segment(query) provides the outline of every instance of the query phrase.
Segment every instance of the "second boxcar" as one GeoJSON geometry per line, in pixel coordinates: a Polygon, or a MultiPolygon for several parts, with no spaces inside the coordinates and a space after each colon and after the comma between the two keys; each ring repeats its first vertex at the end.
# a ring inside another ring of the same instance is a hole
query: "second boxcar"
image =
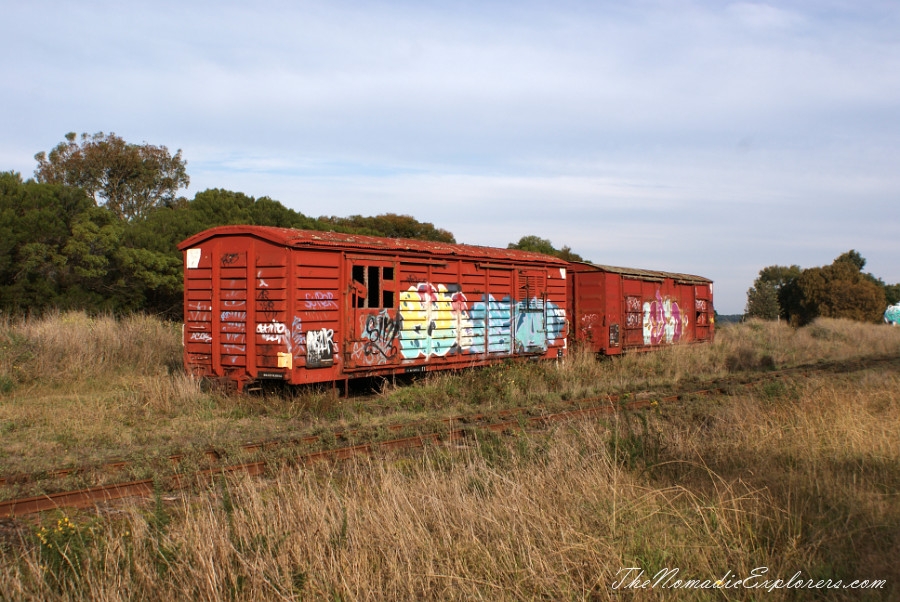
{"type": "Polygon", "coordinates": [[[694,275],[572,262],[568,268],[568,295],[570,303],[571,338],[598,354],[615,355],[627,350],[649,350],[678,342],[699,342],[712,340],[714,332],[713,283],[709,279],[694,275]]]}
{"type": "Polygon", "coordinates": [[[276,379],[292,384],[345,381],[352,377],[429,371],[482,365],[510,357],[563,357],[566,347],[566,290],[567,262],[537,253],[463,245],[267,227],[225,226],[203,231],[180,244],[185,264],[185,366],[191,374],[226,381],[240,390],[253,381],[276,379]]]}

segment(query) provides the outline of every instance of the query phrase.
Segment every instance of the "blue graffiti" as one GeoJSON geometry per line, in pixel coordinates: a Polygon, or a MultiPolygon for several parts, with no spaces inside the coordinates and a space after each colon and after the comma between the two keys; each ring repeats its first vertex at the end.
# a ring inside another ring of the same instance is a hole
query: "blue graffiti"
{"type": "Polygon", "coordinates": [[[884,319],[887,324],[896,325],[900,324],[900,303],[888,307],[884,315],[884,319]]]}
{"type": "Polygon", "coordinates": [[[473,325],[472,345],[468,350],[473,353],[484,353],[486,336],[488,341],[487,352],[492,353],[511,352],[511,317],[509,296],[498,302],[491,294],[485,294],[479,302],[474,303],[469,315],[473,325]]]}
{"type": "Polygon", "coordinates": [[[564,313],[555,303],[547,302],[545,307],[542,299],[533,298],[527,302],[521,301],[517,303],[515,308],[516,320],[515,338],[517,352],[543,352],[547,350],[549,342],[553,342],[561,336],[565,323],[564,313]]]}

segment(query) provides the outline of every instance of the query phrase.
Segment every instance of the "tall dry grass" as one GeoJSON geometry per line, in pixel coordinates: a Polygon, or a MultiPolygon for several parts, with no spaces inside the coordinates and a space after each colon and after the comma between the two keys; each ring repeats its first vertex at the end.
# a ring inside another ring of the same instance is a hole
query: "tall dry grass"
{"type": "MultiPolygon", "coordinates": [[[[880,600],[900,596],[900,568],[895,561],[900,544],[900,382],[896,373],[864,371],[761,385],[736,398],[703,398],[686,407],[667,407],[599,422],[580,422],[506,440],[479,431],[464,449],[431,448],[422,457],[390,456],[306,469],[289,468],[264,480],[223,480],[167,503],[162,500],[105,514],[71,516],[74,526],[59,543],[70,544],[72,563],[61,561],[40,542],[40,528],[21,526],[0,545],[0,592],[16,600],[534,600],[714,600],[880,600]],[[885,579],[884,588],[870,591],[838,590],[735,589],[730,591],[613,588],[625,567],[638,567],[649,577],[664,569],[679,569],[683,579],[745,578],[764,566],[768,577],[787,580],[799,570],[807,580],[885,579]]],[[[42,524],[51,531],[60,523],[52,516],[42,524]]]]}
{"type": "Polygon", "coordinates": [[[19,384],[65,384],[70,386],[85,381],[105,380],[115,375],[140,373],[146,375],[167,374],[179,368],[181,352],[179,331],[177,326],[146,315],[137,314],[118,319],[111,316],[90,316],[83,312],[66,312],[13,321],[8,318],[0,324],[0,342],[5,352],[0,355],[0,375],[19,384]]]}
{"type": "MultiPolygon", "coordinates": [[[[676,345],[651,353],[637,353],[603,361],[576,349],[562,362],[510,362],[461,374],[435,373],[412,385],[385,386],[377,399],[341,400],[327,391],[300,390],[261,396],[226,396],[201,389],[201,383],[186,376],[181,365],[180,326],[145,316],[116,318],[73,312],[22,320],[0,320],[0,475],[96,464],[110,459],[156,457],[193,450],[356,427],[375,429],[381,424],[415,420],[426,421],[517,406],[550,408],[573,399],[619,392],[642,392],[649,395],[721,378],[735,373],[900,351],[900,328],[824,319],[797,331],[784,324],[756,322],[720,328],[712,345],[676,345]]],[[[0,498],[44,491],[40,489],[0,491],[0,498]]]]}

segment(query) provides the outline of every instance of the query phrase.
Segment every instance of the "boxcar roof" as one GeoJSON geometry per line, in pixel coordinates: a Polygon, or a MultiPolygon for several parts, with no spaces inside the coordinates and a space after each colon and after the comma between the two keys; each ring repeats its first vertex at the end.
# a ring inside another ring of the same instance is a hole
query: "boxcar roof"
{"type": "Polygon", "coordinates": [[[566,266],[568,262],[552,256],[526,251],[480,246],[396,238],[379,237],[326,231],[314,231],[264,226],[232,225],[211,228],[186,239],[177,246],[182,251],[217,236],[254,236],[282,246],[294,248],[315,247],[364,250],[373,252],[408,253],[513,261],[541,262],[566,266]]]}
{"type": "MultiPolygon", "coordinates": [[[[584,262],[573,262],[573,264],[586,267],[594,268],[600,271],[620,274],[627,277],[631,277],[649,280],[660,280],[668,278],[694,284],[705,284],[712,283],[712,280],[701,276],[679,273],[612,266],[603,265],[584,262]]],[[[581,271],[585,271],[582,267],[581,271]]]]}

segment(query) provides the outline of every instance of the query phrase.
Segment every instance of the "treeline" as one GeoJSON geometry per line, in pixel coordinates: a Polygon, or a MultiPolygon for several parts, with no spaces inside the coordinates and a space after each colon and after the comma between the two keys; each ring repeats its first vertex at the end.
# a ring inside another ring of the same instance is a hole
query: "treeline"
{"type": "MultiPolygon", "coordinates": [[[[129,143],[112,133],[81,134],[70,133],[49,152],[37,152],[34,179],[25,180],[16,172],[0,172],[0,312],[16,314],[39,313],[47,309],[81,309],[93,312],[125,313],[143,311],[174,318],[182,316],[182,258],[176,244],[190,236],[214,226],[240,224],[330,231],[455,243],[454,234],[408,216],[389,213],[370,217],[358,215],[309,217],[267,197],[254,198],[242,193],[219,189],[207,189],[189,200],[177,194],[191,182],[180,150],[171,154],[165,146],[129,143]]],[[[566,246],[558,250],[546,239],[527,235],[508,247],[536,251],[571,259],[581,259],[566,246]]]]}
{"type": "Polygon", "coordinates": [[[803,326],[818,317],[847,318],[860,321],[877,322],[882,320],[887,306],[900,302],[900,284],[889,285],[871,273],[863,272],[866,261],[856,250],[850,250],[836,258],[831,265],[802,269],[798,265],[786,266],[773,265],[762,269],[747,294],[746,316],[767,319],[783,319],[794,325],[803,326]]]}
{"type": "Polygon", "coordinates": [[[311,218],[267,197],[254,198],[242,193],[213,188],[199,193],[191,200],[179,198],[141,209],[141,214],[125,218],[119,210],[98,202],[81,187],[25,180],[16,172],[0,173],[0,312],[17,314],[36,313],[52,308],[121,313],[144,311],[178,319],[182,311],[182,258],[176,244],[196,233],[217,225],[244,224],[348,232],[371,235],[455,242],[452,233],[403,215],[387,214],[370,217],[356,216],[311,218]]]}

